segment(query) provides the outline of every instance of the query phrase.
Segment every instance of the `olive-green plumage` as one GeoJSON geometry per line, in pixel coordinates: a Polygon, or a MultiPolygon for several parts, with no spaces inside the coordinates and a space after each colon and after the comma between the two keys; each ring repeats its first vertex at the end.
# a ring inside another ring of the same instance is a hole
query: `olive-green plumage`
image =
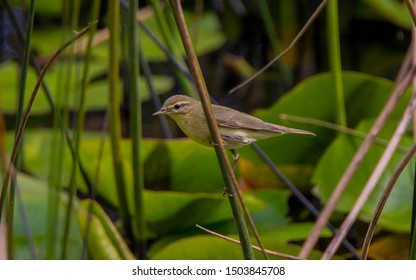
{"type": "MultiPolygon", "coordinates": [[[[215,116],[217,121],[225,149],[235,149],[247,145],[260,139],[264,139],[290,133],[295,134],[301,134],[315,136],[315,134],[311,132],[303,130],[290,128],[265,122],[252,116],[227,107],[216,105],[212,105],[215,116]]],[[[173,119],[188,137],[201,144],[212,146],[211,136],[207,125],[202,105],[199,101],[184,95],[176,95],[167,99],[160,110],[152,115],[167,115],[173,119]]]]}

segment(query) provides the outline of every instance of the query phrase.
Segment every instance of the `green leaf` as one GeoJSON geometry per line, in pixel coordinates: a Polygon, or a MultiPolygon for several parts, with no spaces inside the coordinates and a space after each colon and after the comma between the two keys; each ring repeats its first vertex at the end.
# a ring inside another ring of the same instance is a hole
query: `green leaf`
{"type": "MultiPolygon", "coordinates": [[[[316,185],[316,193],[325,203],[328,199],[363,140],[344,135],[340,135],[330,146],[322,157],[317,167],[313,176],[313,180],[316,185]]],[[[378,224],[387,229],[402,232],[408,232],[410,227],[410,221],[412,202],[413,167],[408,166],[398,180],[393,190],[383,211],[378,224]]],[[[340,200],[337,204],[336,210],[345,213],[349,212],[372,172],[383,152],[385,147],[378,145],[373,145],[364,159],[340,200]]],[[[364,206],[361,212],[360,218],[368,221],[372,216],[383,191],[399,163],[404,155],[396,152],[388,165],[375,189],[364,206]]],[[[389,139],[397,125],[395,121],[389,121],[379,136],[384,139],[389,139]]],[[[364,132],[368,131],[373,123],[372,119],[361,122],[357,129],[364,132]]],[[[411,136],[405,136],[400,145],[409,147],[413,141],[411,136]]]]}
{"type": "MultiPolygon", "coordinates": [[[[62,15],[62,11],[63,1],[61,0],[50,1],[48,0],[39,0],[37,1],[36,2],[36,14],[44,17],[47,16],[55,16],[59,17],[62,15]]],[[[24,5],[27,9],[28,8],[30,3],[28,2],[23,2],[23,3],[18,0],[11,0],[9,5],[16,6],[20,6],[24,5]]]]}
{"type": "Polygon", "coordinates": [[[232,214],[226,199],[220,195],[216,195],[203,193],[191,193],[171,192],[157,191],[159,192],[145,191],[145,214],[148,224],[149,234],[153,234],[157,236],[162,236],[171,233],[177,233],[187,229],[191,229],[195,228],[195,224],[199,224],[203,225],[232,219],[232,214]]]}
{"type": "MultiPolygon", "coordinates": [[[[192,14],[185,12],[185,14],[187,25],[191,35],[193,36],[195,50],[198,55],[204,55],[217,49],[226,42],[226,37],[221,29],[221,24],[218,18],[214,13],[208,12],[204,12],[198,20],[192,14]]],[[[141,41],[141,45],[143,49],[143,53],[146,57],[148,61],[155,62],[164,62],[168,60],[166,55],[162,52],[157,44],[153,42],[145,32],[139,27],[139,37],[141,41]]],[[[156,17],[152,16],[143,21],[146,25],[156,37],[163,45],[163,37],[160,33],[156,17]]],[[[107,40],[105,42],[94,47],[94,55],[101,61],[105,61],[108,56],[108,49],[107,40]]],[[[182,45],[179,46],[181,52],[185,55],[185,51],[182,45]]],[[[177,38],[179,38],[179,34],[177,34],[177,38]]]]}
{"type": "MultiPolygon", "coordinates": [[[[145,162],[145,169],[155,173],[147,173],[145,176],[155,178],[161,176],[167,176],[170,178],[169,185],[169,190],[193,192],[207,192],[222,193],[224,185],[214,150],[212,148],[206,147],[188,139],[165,140],[159,140],[151,151],[145,162]],[[170,167],[170,170],[159,168],[162,166],[170,167]],[[149,169],[150,165],[155,168],[149,169]]],[[[147,187],[152,188],[153,182],[147,179],[148,184],[147,187]]]]}
{"type": "MultiPolygon", "coordinates": [[[[288,224],[288,220],[286,216],[288,212],[288,204],[289,192],[280,190],[256,190],[249,193],[244,193],[244,200],[250,211],[257,229],[261,236],[288,224]]],[[[187,231],[183,231],[171,232],[175,234],[163,235],[150,249],[149,254],[156,252],[176,242],[181,239],[186,238],[200,234],[201,230],[196,228],[195,224],[201,225],[214,231],[232,235],[236,233],[235,222],[232,217],[229,207],[228,202],[224,201],[221,208],[214,208],[209,209],[205,207],[207,203],[203,204],[198,202],[199,205],[192,211],[192,215],[188,215],[187,218],[183,217],[182,219],[192,219],[187,231]],[[205,211],[211,214],[206,213],[201,216],[205,211]],[[218,218],[223,216],[223,220],[218,218]],[[194,215],[198,216],[195,219],[194,215]]],[[[169,224],[176,224],[181,218],[168,217],[165,222],[169,224]]]]}
{"type": "MultiPolygon", "coordinates": [[[[285,242],[300,241],[306,240],[314,226],[314,223],[292,223],[285,226],[279,228],[275,230],[270,231],[263,234],[262,235],[263,238],[269,238],[267,237],[273,238],[277,241],[287,243],[285,242]]],[[[320,233],[320,237],[327,238],[331,237],[332,233],[327,228],[323,228],[325,229],[320,233]]]]}
{"type": "Polygon", "coordinates": [[[413,24],[412,20],[407,7],[406,4],[401,1],[391,0],[364,0],[364,2],[371,6],[372,10],[376,11],[383,17],[393,23],[403,28],[410,30],[413,24]]]}
{"type": "Polygon", "coordinates": [[[100,260],[135,259],[134,255],[132,254],[124,240],[108,216],[97,202],[90,200],[85,200],[80,203],[80,207],[78,213],[78,217],[83,235],[85,237],[88,233],[87,240],[87,244],[89,253],[92,259],[100,260]]]}
{"type": "MultiPolygon", "coordinates": [[[[150,255],[150,259],[155,260],[187,260],[191,259],[196,260],[239,260],[244,259],[240,245],[232,243],[214,236],[202,235],[193,236],[181,239],[166,246],[162,249],[150,255]]],[[[273,250],[281,253],[285,253],[290,255],[295,256],[300,252],[300,246],[278,242],[273,238],[262,238],[266,249],[273,250]]],[[[313,251],[309,257],[311,259],[317,259],[321,256],[319,252],[313,251]]],[[[265,259],[260,252],[255,251],[255,256],[257,260],[265,259]]],[[[271,259],[283,259],[279,257],[269,255],[271,259]]],[[[233,235],[231,238],[238,240],[238,237],[233,235]]]]}
{"type": "MultiPolygon", "coordinates": [[[[48,129],[37,129],[35,130],[27,129],[24,134],[22,143],[24,163],[27,172],[34,174],[39,178],[47,182],[50,170],[49,161],[52,143],[52,131],[48,129]]],[[[61,160],[63,161],[62,178],[62,184],[69,184],[71,161],[68,147],[61,160]]],[[[14,132],[7,133],[7,146],[10,152],[14,142],[14,132]]]]}
{"type": "MultiPolygon", "coordinates": [[[[146,139],[143,143],[143,157],[150,158],[157,161],[169,158],[168,163],[164,164],[165,168],[154,169],[155,175],[166,176],[171,179],[167,181],[164,190],[153,191],[147,189],[144,194],[145,208],[145,216],[148,223],[148,236],[155,237],[174,232],[179,232],[186,229],[193,229],[196,223],[203,225],[231,220],[232,216],[227,199],[223,195],[223,185],[215,155],[213,150],[187,140],[155,141],[146,139]],[[155,157],[155,150],[163,148],[163,157],[155,157]]],[[[98,194],[116,208],[118,204],[114,182],[110,153],[104,152],[104,157],[101,161],[100,175],[98,181],[98,194]]],[[[131,163],[130,145],[129,141],[124,141],[122,154],[124,159],[126,184],[129,209],[133,214],[133,193],[130,167],[131,163]]],[[[86,168],[88,173],[92,177],[95,171],[96,160],[94,156],[98,148],[96,140],[83,142],[81,157],[83,161],[91,163],[86,168]]],[[[252,211],[266,208],[265,202],[254,196],[248,196],[246,202],[252,211]]],[[[146,172],[153,172],[149,168],[145,166],[146,172]]],[[[105,150],[110,147],[107,142],[105,150]]]]}
{"type": "MultiPolygon", "coordinates": [[[[190,34],[197,36],[194,40],[194,46],[198,55],[204,55],[217,49],[226,42],[226,38],[221,30],[221,24],[218,18],[214,13],[208,12],[204,12],[199,19],[191,14],[185,12],[187,24],[190,34]]],[[[166,56],[153,41],[151,41],[147,35],[139,28],[139,35],[142,41],[143,51],[149,61],[165,61],[167,60],[166,56]]],[[[155,16],[153,16],[143,21],[161,42],[162,37],[159,31],[158,24],[155,16]]],[[[180,48],[183,54],[186,54],[181,44],[180,48]]]]}
{"type": "Polygon", "coordinates": [[[287,224],[288,220],[286,216],[289,210],[288,207],[288,203],[290,192],[285,190],[267,189],[262,190],[253,190],[252,195],[261,201],[267,206],[260,210],[252,212],[252,216],[255,223],[256,227],[260,234],[270,231],[283,226],[287,224]]]}
{"type": "Polygon", "coordinates": [[[43,28],[39,27],[32,31],[31,44],[32,49],[36,51],[39,54],[51,54],[54,52],[64,43],[65,39],[71,38],[69,37],[74,35],[70,33],[70,30],[66,29],[66,30],[61,27],[48,26],[48,28],[43,28]]]}
{"type": "MultiPolygon", "coordinates": [[[[145,139],[142,146],[142,152],[141,157],[144,162],[146,188],[154,190],[165,190],[191,192],[209,192],[222,194],[224,185],[214,150],[196,143],[188,139],[165,140],[145,139]]],[[[114,181],[109,141],[106,140],[104,150],[104,156],[101,160],[100,165],[101,172],[98,181],[101,190],[109,193],[104,197],[112,202],[116,199],[114,185],[114,181]]],[[[95,174],[100,140],[94,139],[82,141],[81,150],[81,158],[83,162],[88,162],[89,164],[85,166],[88,174],[95,174]]],[[[122,151],[123,160],[127,170],[125,174],[128,188],[131,188],[130,184],[132,175],[129,170],[131,170],[131,143],[129,139],[123,140],[122,151]]]]}
{"type": "MultiPolygon", "coordinates": [[[[18,259],[33,259],[34,256],[31,253],[30,238],[34,240],[34,248],[36,253],[40,259],[44,258],[46,246],[46,237],[48,209],[47,210],[48,187],[44,181],[35,178],[18,172],[17,181],[17,188],[14,226],[15,258],[18,259]],[[30,239],[26,237],[29,235],[30,239]]],[[[73,218],[68,247],[68,259],[80,259],[82,250],[82,241],[77,221],[75,215],[71,216],[73,218]]],[[[56,252],[58,255],[61,251],[61,240],[63,236],[63,232],[67,205],[67,197],[63,192],[59,197],[59,214],[58,223],[56,227],[58,237],[56,247],[56,252]]]]}
{"type": "Polygon", "coordinates": [[[191,259],[196,260],[211,260],[242,259],[242,254],[240,246],[215,237],[204,235],[194,236],[181,239],[168,245],[161,250],[150,256],[150,259],[157,260],[170,260],[174,259],[181,260],[191,259]]]}

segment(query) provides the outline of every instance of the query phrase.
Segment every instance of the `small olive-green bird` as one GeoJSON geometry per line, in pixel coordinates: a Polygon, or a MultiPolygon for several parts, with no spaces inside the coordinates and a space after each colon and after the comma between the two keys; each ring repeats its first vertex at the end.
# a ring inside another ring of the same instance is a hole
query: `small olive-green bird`
{"type": "MultiPolygon", "coordinates": [[[[216,105],[212,105],[215,116],[216,117],[224,147],[229,150],[233,150],[252,143],[260,139],[264,139],[279,136],[285,134],[300,134],[314,136],[316,135],[309,131],[291,128],[265,122],[257,118],[252,116],[227,107],[216,105]]],[[[161,115],[167,115],[173,119],[187,136],[199,143],[211,147],[213,143],[211,137],[202,106],[201,102],[184,95],[174,95],[165,101],[161,109],[152,116],[161,115]]]]}

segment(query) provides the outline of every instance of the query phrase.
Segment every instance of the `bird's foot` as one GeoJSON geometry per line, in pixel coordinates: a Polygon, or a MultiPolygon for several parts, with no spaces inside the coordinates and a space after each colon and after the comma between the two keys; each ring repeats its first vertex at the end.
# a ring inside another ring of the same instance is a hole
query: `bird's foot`
{"type": "Polygon", "coordinates": [[[233,160],[232,170],[234,171],[236,166],[239,159],[239,153],[234,149],[230,149],[230,151],[233,157],[234,161],[233,160]]]}
{"type": "Polygon", "coordinates": [[[224,186],[223,192],[223,196],[226,197],[232,197],[236,194],[232,194],[228,192],[226,187],[224,186]]]}

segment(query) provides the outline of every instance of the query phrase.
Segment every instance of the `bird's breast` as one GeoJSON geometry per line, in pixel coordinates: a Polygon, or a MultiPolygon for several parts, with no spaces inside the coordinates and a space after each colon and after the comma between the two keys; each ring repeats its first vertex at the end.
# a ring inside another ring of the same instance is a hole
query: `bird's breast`
{"type": "Polygon", "coordinates": [[[205,119],[195,118],[187,118],[180,121],[181,120],[175,120],[181,129],[188,137],[197,142],[204,145],[211,146],[211,138],[209,130],[207,125],[205,119]]]}

